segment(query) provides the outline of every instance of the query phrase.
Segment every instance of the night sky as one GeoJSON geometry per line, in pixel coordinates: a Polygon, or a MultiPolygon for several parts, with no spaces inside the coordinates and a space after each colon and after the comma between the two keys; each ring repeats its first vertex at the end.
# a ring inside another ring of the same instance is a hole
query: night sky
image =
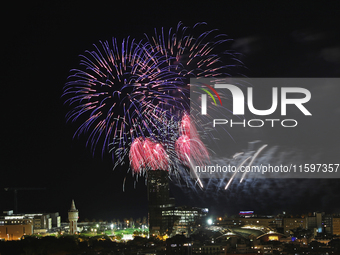
{"type": "MultiPolygon", "coordinates": [[[[80,213],[80,220],[106,219],[147,216],[146,188],[143,180],[138,181],[135,188],[133,179],[124,166],[114,170],[110,155],[92,157],[90,149],[85,147],[85,138],[72,139],[77,126],[65,122],[65,115],[69,109],[64,105],[61,96],[70,69],[79,67],[79,55],[100,40],[110,40],[113,36],[120,40],[129,35],[142,40],[144,33],[153,34],[153,28],[174,27],[181,21],[188,27],[203,21],[208,23],[209,28],[216,28],[234,40],[230,47],[242,54],[240,58],[246,66],[240,71],[249,77],[340,77],[340,34],[338,26],[340,22],[340,7],[325,2],[297,1],[291,4],[284,1],[234,1],[206,2],[202,3],[178,1],[157,2],[151,3],[141,1],[137,4],[125,1],[98,2],[20,1],[2,7],[8,18],[2,24],[2,63],[2,136],[0,192],[0,211],[13,209],[13,192],[4,192],[4,187],[45,187],[47,191],[18,191],[18,212],[60,212],[64,222],[73,198],[80,213]],[[123,192],[123,181],[126,176],[125,192],[123,192]]],[[[176,199],[178,205],[186,204],[211,208],[213,212],[235,214],[239,210],[253,210],[259,213],[275,213],[285,210],[293,213],[317,210],[331,213],[340,211],[339,179],[333,180],[292,180],[288,183],[254,181],[250,184],[236,187],[227,194],[217,193],[215,199],[211,199],[217,192],[212,188],[204,192],[198,192],[172,184],[172,194],[176,199]]],[[[330,125],[328,138],[335,144],[339,144],[339,110],[329,115],[330,125]]],[[[334,92],[334,106],[339,107],[339,89],[334,92]]],[[[328,163],[340,163],[338,146],[333,148],[336,161],[328,163]]]]}

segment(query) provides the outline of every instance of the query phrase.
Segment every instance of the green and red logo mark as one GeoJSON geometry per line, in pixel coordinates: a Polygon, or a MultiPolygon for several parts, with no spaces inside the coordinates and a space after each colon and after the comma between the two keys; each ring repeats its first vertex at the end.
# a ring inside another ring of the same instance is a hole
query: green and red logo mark
{"type": "MultiPolygon", "coordinates": [[[[202,115],[206,115],[207,113],[207,96],[206,94],[202,94],[201,109],[201,113],[202,115]]],[[[211,90],[217,97],[222,107],[222,102],[220,97],[216,90],[214,88],[207,84],[202,84],[211,90]]],[[[216,105],[217,105],[216,101],[212,93],[208,90],[204,88],[199,88],[204,91],[211,97],[215,104],[216,105]]]]}

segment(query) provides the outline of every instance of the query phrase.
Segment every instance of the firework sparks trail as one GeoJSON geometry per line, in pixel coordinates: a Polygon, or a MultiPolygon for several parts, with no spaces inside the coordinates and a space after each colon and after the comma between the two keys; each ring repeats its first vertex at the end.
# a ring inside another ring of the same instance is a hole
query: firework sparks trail
{"type": "Polygon", "coordinates": [[[235,159],[239,156],[245,153],[243,152],[238,152],[240,153],[235,153],[233,157],[233,159],[235,159]]]}
{"type": "Polygon", "coordinates": [[[185,153],[185,155],[187,159],[188,163],[189,161],[191,171],[194,175],[202,190],[204,186],[203,185],[203,184],[200,179],[196,172],[194,170],[194,166],[191,161],[189,156],[187,156],[189,155],[185,153]]]}
{"type": "MultiPolygon", "coordinates": [[[[267,144],[266,144],[262,146],[258,149],[258,150],[254,155],[248,165],[249,168],[253,163],[256,158],[265,147],[267,147],[267,144]]],[[[244,179],[247,172],[245,170],[240,180],[240,183],[242,183],[243,179],[244,179]]]]}
{"type": "Polygon", "coordinates": [[[246,162],[247,161],[252,157],[247,157],[237,168],[235,172],[230,179],[225,187],[225,190],[227,190],[229,186],[235,177],[239,170],[246,162]]]}

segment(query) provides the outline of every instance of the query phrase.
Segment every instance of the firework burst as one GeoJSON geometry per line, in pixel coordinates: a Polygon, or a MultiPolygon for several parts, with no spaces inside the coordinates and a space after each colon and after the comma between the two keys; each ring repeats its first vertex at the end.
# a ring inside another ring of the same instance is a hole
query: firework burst
{"type": "Polygon", "coordinates": [[[161,56],[164,56],[168,66],[168,70],[175,72],[177,75],[178,79],[185,78],[184,83],[189,84],[188,78],[193,77],[202,77],[206,78],[213,77],[223,77],[230,76],[231,69],[242,64],[237,58],[237,55],[234,51],[226,50],[231,39],[224,34],[220,34],[217,29],[207,30],[205,28],[206,23],[198,23],[191,28],[184,26],[180,21],[175,29],[171,28],[167,32],[162,28],[160,32],[155,29],[155,35],[151,37],[146,36],[148,42],[145,47],[148,48],[148,51],[161,56]]]}
{"type": "Polygon", "coordinates": [[[132,143],[129,154],[130,165],[134,174],[140,175],[144,174],[146,170],[169,170],[169,158],[166,152],[163,147],[160,143],[155,142],[149,138],[144,139],[139,137],[135,139],[132,143]]]}
{"type": "Polygon", "coordinates": [[[208,152],[200,138],[199,132],[194,125],[197,121],[194,116],[189,117],[190,107],[190,85],[190,77],[209,78],[230,76],[230,71],[233,67],[241,65],[234,52],[227,51],[229,40],[226,35],[219,34],[217,30],[205,30],[204,22],[197,24],[192,28],[187,28],[180,22],[175,29],[157,31],[150,37],[146,35],[146,39],[141,41],[128,38],[124,39],[120,45],[114,37],[111,42],[105,41],[93,46],[93,50],[87,50],[80,58],[80,69],[72,69],[64,88],[63,99],[71,108],[66,117],[68,121],[81,123],[74,136],[78,137],[86,134],[88,137],[86,145],[91,147],[93,154],[100,147],[102,155],[111,151],[115,167],[124,163],[125,158],[129,158],[131,170],[135,174],[143,174],[147,169],[175,170],[179,164],[188,165],[188,157],[192,157],[197,163],[210,158],[208,152]]]}
{"type": "Polygon", "coordinates": [[[66,116],[68,121],[83,121],[75,133],[78,137],[83,134],[88,134],[87,145],[91,146],[93,154],[100,144],[103,154],[109,150],[110,146],[117,160],[116,165],[122,162],[127,153],[132,140],[136,137],[155,137],[160,134],[164,119],[171,118],[171,109],[174,109],[174,97],[168,92],[178,89],[173,74],[164,68],[164,58],[157,56],[151,52],[146,52],[146,48],[139,42],[127,39],[123,41],[120,47],[114,37],[111,43],[107,42],[100,42],[99,46],[94,45],[95,51],[87,51],[81,56],[80,65],[83,69],[72,69],[64,90],[65,103],[69,104],[72,108],[66,116]]]}
{"type": "MultiPolygon", "coordinates": [[[[190,83],[190,78],[213,78],[217,80],[227,77],[236,76],[243,77],[237,70],[244,65],[239,59],[239,53],[229,49],[232,40],[226,35],[221,33],[216,29],[208,29],[207,24],[203,22],[195,24],[193,27],[188,27],[179,22],[176,28],[155,30],[154,35],[151,36],[145,35],[147,40],[144,46],[147,50],[156,56],[164,59],[163,65],[165,70],[175,75],[176,84],[180,89],[170,92],[176,99],[185,109],[180,115],[184,116],[190,112],[191,122],[196,124],[200,132],[205,132],[200,123],[207,123],[207,118],[211,118],[211,116],[203,116],[196,110],[201,108],[196,101],[191,100],[191,94],[202,95],[201,87],[210,86],[200,82],[190,83]]],[[[211,113],[225,114],[231,112],[225,107],[212,107],[212,104],[208,104],[208,108],[212,108],[211,113]]],[[[221,97],[226,97],[222,91],[221,97]]],[[[181,122],[186,122],[183,118],[181,122]]]]}

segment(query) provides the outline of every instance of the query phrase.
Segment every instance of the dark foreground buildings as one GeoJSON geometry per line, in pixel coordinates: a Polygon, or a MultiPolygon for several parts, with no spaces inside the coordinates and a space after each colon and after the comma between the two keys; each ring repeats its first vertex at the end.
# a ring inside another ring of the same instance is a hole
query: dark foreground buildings
{"type": "Polygon", "coordinates": [[[174,198],[169,198],[169,191],[168,172],[161,170],[149,170],[148,173],[147,185],[148,201],[148,206],[149,228],[151,233],[161,234],[167,231],[169,227],[164,221],[163,223],[162,212],[164,210],[169,210],[175,208],[175,202],[174,198]]]}
{"type": "Polygon", "coordinates": [[[169,197],[169,188],[168,171],[158,170],[150,170],[148,173],[147,186],[148,198],[149,224],[150,234],[170,235],[181,234],[190,235],[196,226],[197,221],[208,213],[207,209],[196,208],[187,206],[175,207],[175,199],[169,197]]]}

